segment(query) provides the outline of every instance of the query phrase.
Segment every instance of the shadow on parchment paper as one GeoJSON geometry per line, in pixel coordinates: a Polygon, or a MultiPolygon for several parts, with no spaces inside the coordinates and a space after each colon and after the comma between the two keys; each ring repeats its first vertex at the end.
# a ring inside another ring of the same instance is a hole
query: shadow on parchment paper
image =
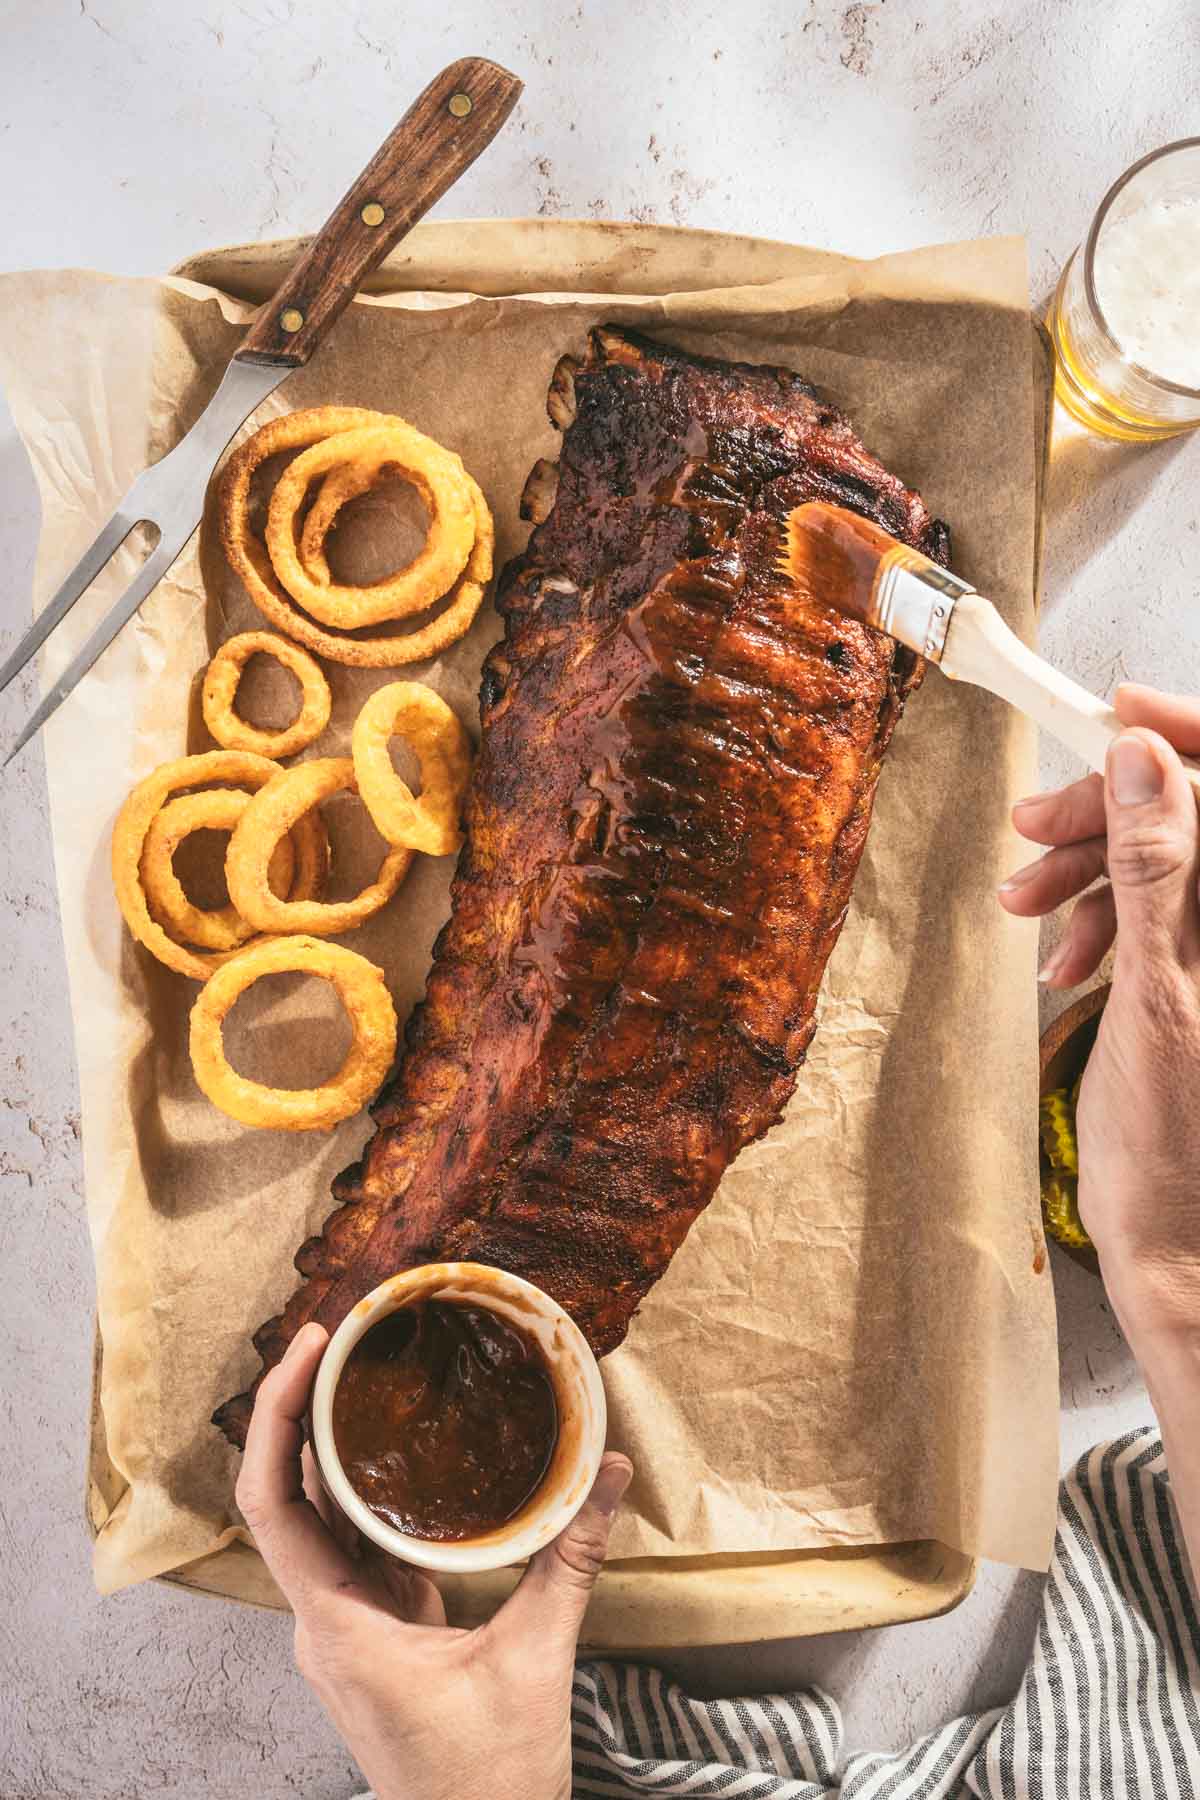
{"type": "MultiPolygon", "coordinates": [[[[228,1209],[231,1204],[292,1177],[303,1180],[304,1190],[323,1194],[349,1158],[343,1148],[331,1153],[327,1134],[266,1131],[256,1134],[253,1157],[247,1157],[243,1134],[212,1112],[215,1132],[228,1132],[227,1142],[215,1135],[203,1144],[206,1180],[203,1189],[188,1191],[187,1174],[194,1163],[196,1139],[182,1141],[167,1121],[163,1104],[210,1113],[209,1104],[196,1088],[185,1043],[174,1042],[169,1026],[178,1024],[178,1005],[157,995],[155,1001],[146,1000],[152,1017],[160,1014],[161,1022],[131,1063],[129,1081],[130,1109],[151,1208],[169,1219],[228,1209]]],[[[326,1018],[289,1018],[255,1023],[253,1044],[263,1060],[295,1063],[297,1046],[320,1045],[322,1061],[338,1059],[324,1057],[330,1026],[326,1018]]],[[[238,1070],[254,1074],[251,1057],[233,1055],[238,1070]]]]}
{"type": "MultiPolygon", "coordinates": [[[[183,1514],[195,1517],[219,1530],[222,1522],[231,1522],[234,1487],[242,1456],[227,1442],[208,1416],[203,1416],[186,1446],[161,1460],[156,1474],[171,1501],[183,1514]]],[[[228,1370],[222,1373],[221,1397],[234,1393],[238,1382],[232,1358],[228,1370]]]]}
{"type": "MultiPolygon", "coordinates": [[[[1004,786],[980,775],[994,766],[992,757],[980,753],[995,724],[986,716],[973,716],[970,729],[939,730],[957,695],[915,694],[911,707],[927,705],[920,750],[938,759],[936,807],[924,832],[910,834],[913,845],[924,844],[923,861],[911,871],[917,899],[910,974],[882,1054],[873,1110],[867,1132],[867,1167],[872,1171],[860,1252],[855,1366],[864,1377],[859,1388],[872,1413],[860,1429],[892,1445],[894,1482],[934,1497],[941,1518],[954,1518],[961,1496],[941,1485],[962,1462],[971,1467],[970,1438],[979,1436],[981,1422],[937,1409],[939,1429],[954,1433],[953,1444],[938,1443],[924,1430],[913,1430],[900,1441],[888,1418],[910,1416],[915,1358],[931,1373],[918,1391],[955,1389],[968,1405],[984,1384],[967,1378],[948,1385],[938,1372],[949,1361],[961,1363],[972,1355],[971,1294],[963,1293],[961,1308],[923,1309],[922,1297],[943,1287],[921,1264],[950,1242],[938,1220],[909,1235],[896,1214],[926,1207],[928,1196],[961,1193],[964,1179],[953,1132],[943,1131],[936,1112],[938,1067],[967,1055],[986,1066],[987,1047],[954,1034],[952,1021],[976,1017],[985,1008],[991,973],[971,965],[972,986],[954,1008],[937,1008],[931,995],[946,957],[946,936],[957,928],[953,909],[968,904],[993,904],[990,892],[976,891],[964,871],[957,892],[945,890],[945,842],[957,837],[964,806],[981,815],[978,834],[1001,839],[1008,818],[1004,786]],[[913,1184],[900,1194],[888,1171],[917,1167],[924,1171],[928,1186],[923,1193],[913,1184]],[[880,1342],[907,1346],[909,1354],[880,1367],[876,1354],[880,1342]]],[[[966,704],[991,710],[999,703],[971,698],[966,704]]],[[[899,789],[900,769],[893,767],[889,772],[899,789]]]]}

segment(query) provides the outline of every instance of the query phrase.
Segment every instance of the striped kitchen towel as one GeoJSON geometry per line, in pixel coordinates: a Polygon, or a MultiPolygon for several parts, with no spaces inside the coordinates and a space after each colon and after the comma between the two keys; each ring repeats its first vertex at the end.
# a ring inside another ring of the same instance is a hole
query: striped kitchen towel
{"type": "Polygon", "coordinates": [[[601,1662],[580,1663],[574,1682],[572,1714],[576,1800],[638,1800],[644,1796],[721,1796],[729,1800],[1048,1800],[1200,1800],[1200,1622],[1173,1514],[1161,1441],[1142,1430],[1091,1451],[1061,1483],[1057,1536],[1032,1658],[1016,1697],[1008,1707],[954,1721],[899,1754],[844,1754],[839,1708],[820,1692],[703,1702],[692,1700],[656,1670],[601,1662]]]}

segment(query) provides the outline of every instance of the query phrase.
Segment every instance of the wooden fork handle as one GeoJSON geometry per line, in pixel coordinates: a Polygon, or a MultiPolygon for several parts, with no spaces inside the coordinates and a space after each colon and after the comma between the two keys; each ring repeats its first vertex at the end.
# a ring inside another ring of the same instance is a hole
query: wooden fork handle
{"type": "Polygon", "coordinates": [[[414,102],[253,323],[234,360],[298,367],[308,360],[370,272],[486,148],[510,114],[524,85],[516,76],[486,59],[470,56],[447,66],[414,102]]]}

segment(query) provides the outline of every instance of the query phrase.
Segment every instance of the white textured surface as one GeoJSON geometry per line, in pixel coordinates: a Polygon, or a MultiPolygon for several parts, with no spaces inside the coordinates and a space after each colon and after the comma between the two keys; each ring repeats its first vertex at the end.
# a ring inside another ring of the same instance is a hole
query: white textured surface
{"type": "MultiPolygon", "coordinates": [[[[204,0],[188,7],[126,0],[0,0],[0,257],[8,268],[70,264],[152,274],[201,246],[300,232],[315,226],[417,89],[440,64],[470,50],[492,55],[525,76],[528,91],[510,128],[442,206],[443,213],[628,217],[761,233],[864,254],[990,231],[1024,231],[1030,238],[1035,295],[1044,296],[1109,181],[1146,148],[1196,129],[1200,39],[1193,0],[1148,0],[1101,9],[1085,0],[1014,4],[745,0],[737,7],[460,0],[455,8],[374,0],[204,0]]],[[[0,1442],[0,1795],[3,1800],[140,1800],[145,1797],[344,1800],[356,1787],[350,1761],[291,1668],[287,1621],[149,1585],[101,1604],[91,1590],[81,1504],[92,1281],[80,1193],[77,1098],[40,759],[35,747],[0,784],[0,967],[8,1012],[0,1053],[0,1442]]],[[[1129,674],[1200,691],[1200,545],[1195,508],[1200,438],[1149,449],[1111,448],[1064,433],[1053,467],[1046,565],[1045,646],[1053,659],[1101,692],[1129,674]]],[[[1040,1587],[1035,1578],[986,1568],[970,1601],[948,1618],[888,1632],[686,1657],[691,1672],[718,1685],[821,1680],[844,1702],[852,1745],[897,1745],[956,1709],[1008,1696],[1030,1641],[1040,1587]]],[[[1132,1362],[1092,1277],[1056,1258],[1063,1345],[1063,1458],[1147,1415],[1132,1362]]],[[[6,415],[0,414],[0,563],[6,636],[25,623],[37,519],[31,479],[6,415]]],[[[0,706],[0,733],[10,738],[30,702],[28,683],[0,706]]],[[[1065,778],[1066,760],[1047,754],[1047,778],[1065,778]]]]}

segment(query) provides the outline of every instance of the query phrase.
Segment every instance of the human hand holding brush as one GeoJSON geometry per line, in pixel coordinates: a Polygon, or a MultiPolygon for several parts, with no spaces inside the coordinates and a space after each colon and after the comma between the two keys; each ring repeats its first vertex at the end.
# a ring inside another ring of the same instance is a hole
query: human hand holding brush
{"type": "Polygon", "coordinates": [[[1016,916],[1041,917],[1074,900],[1071,918],[1041,977],[1049,986],[1065,989],[1090,978],[1116,939],[1112,987],[1084,1073],[1077,1113],[1080,1159],[1079,1212],[1099,1254],[1109,1298],[1140,1364],[1163,1430],[1172,1485],[1195,1569],[1200,1572],[1200,819],[1179,751],[1200,751],[1200,703],[1128,684],[1117,689],[1113,704],[1121,729],[1109,752],[1104,779],[1094,773],[1056,792],[1030,797],[1014,807],[1013,822],[1021,835],[1046,848],[1041,858],[1018,871],[1000,888],[1001,905],[1016,916]]]}
{"type": "Polygon", "coordinates": [[[1010,631],[992,604],[956,577],[855,514],[821,502],[795,508],[787,518],[780,569],[812,598],[895,638],[957,678],[985,688],[1018,707],[1099,772],[1015,806],[1013,824],[1046,853],[1003,883],[998,897],[1008,912],[1042,917],[1075,899],[1071,920],[1040,978],[1053,988],[1073,986],[1091,977],[1116,940],[1113,983],[1082,1083],[1078,1109],[1080,1215],[1099,1256],[1109,1298],[1141,1366],[1163,1431],[1172,1486],[1194,1568],[1200,1571],[1200,822],[1197,809],[1200,703],[1132,685],[1120,687],[1111,707],[1046,664],[1010,631]]]}

